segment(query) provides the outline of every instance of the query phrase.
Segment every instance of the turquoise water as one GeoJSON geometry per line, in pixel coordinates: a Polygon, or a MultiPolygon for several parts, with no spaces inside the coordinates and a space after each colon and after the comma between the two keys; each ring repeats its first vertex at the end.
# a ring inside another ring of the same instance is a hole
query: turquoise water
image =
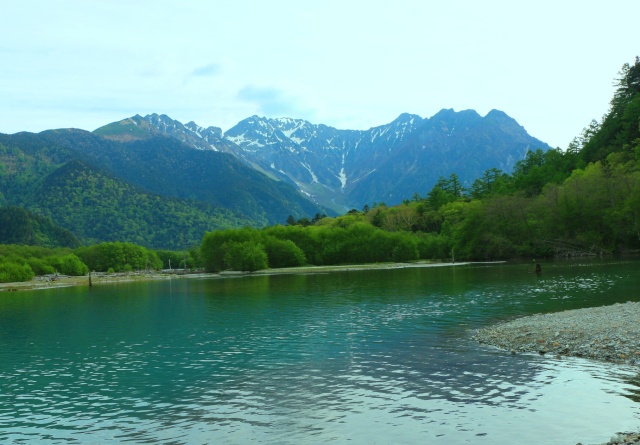
{"type": "Polygon", "coordinates": [[[603,442],[617,431],[640,428],[640,386],[637,367],[605,365],[582,360],[508,354],[475,344],[469,337],[472,330],[513,316],[640,300],[638,260],[543,262],[543,275],[530,274],[531,264],[498,264],[319,274],[171,280],[0,294],[0,444],[295,444],[340,443],[363,444],[467,443],[506,444],[563,444],[603,442]]]}

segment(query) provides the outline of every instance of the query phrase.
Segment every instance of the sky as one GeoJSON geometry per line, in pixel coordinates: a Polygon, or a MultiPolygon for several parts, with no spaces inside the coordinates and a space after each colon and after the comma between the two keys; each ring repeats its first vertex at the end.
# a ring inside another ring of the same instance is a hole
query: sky
{"type": "Polygon", "coordinates": [[[0,0],[3,22],[0,28],[0,133],[35,132],[57,128],[79,128],[89,131],[134,115],[165,114],[176,120],[229,129],[251,115],[298,118],[343,129],[365,129],[389,123],[404,112],[430,117],[445,107],[458,111],[472,109],[484,116],[493,108],[506,112],[535,137],[563,150],[593,119],[600,120],[607,111],[622,64],[631,63],[640,52],[639,0],[522,0],[396,0],[390,1],[364,0],[153,0],[0,0]]]}

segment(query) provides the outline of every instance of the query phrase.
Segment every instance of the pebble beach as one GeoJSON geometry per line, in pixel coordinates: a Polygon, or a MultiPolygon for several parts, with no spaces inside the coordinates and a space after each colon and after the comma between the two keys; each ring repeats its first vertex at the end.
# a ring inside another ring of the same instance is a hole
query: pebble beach
{"type": "Polygon", "coordinates": [[[623,304],[565,311],[557,313],[535,315],[521,318],[479,330],[475,335],[476,340],[483,344],[494,346],[514,353],[525,352],[546,353],[562,356],[572,356],[619,363],[640,364],[640,302],[629,302],[623,304]]]}

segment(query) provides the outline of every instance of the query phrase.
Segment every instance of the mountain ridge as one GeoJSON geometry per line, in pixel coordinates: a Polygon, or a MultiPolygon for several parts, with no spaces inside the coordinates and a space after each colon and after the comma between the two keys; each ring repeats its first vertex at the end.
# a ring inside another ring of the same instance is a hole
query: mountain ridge
{"type": "MultiPolygon", "coordinates": [[[[313,124],[306,120],[287,117],[273,118],[250,116],[224,132],[217,127],[202,127],[191,121],[187,126],[164,115],[133,116],[139,121],[136,128],[151,127],[149,131],[173,137],[194,148],[226,152],[270,177],[293,185],[303,194],[318,204],[338,212],[378,201],[387,201],[392,205],[415,193],[426,193],[437,181],[439,177],[455,173],[468,186],[487,170],[494,167],[509,173],[517,161],[525,158],[527,151],[539,148],[547,150],[552,147],[528,134],[525,129],[503,111],[494,108],[483,117],[474,110],[456,111],[450,108],[441,110],[430,118],[423,118],[415,114],[403,113],[389,123],[364,130],[337,129],[323,124],[313,124]]],[[[96,135],[115,128],[113,123],[95,130],[96,135]]]]}

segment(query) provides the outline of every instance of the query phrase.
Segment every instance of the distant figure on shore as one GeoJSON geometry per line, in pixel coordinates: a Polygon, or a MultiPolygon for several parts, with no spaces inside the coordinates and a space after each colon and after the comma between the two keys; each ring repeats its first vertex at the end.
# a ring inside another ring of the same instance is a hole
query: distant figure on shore
{"type": "Polygon", "coordinates": [[[535,269],[535,273],[537,274],[541,274],[542,272],[541,265],[538,263],[536,263],[535,269]]]}

